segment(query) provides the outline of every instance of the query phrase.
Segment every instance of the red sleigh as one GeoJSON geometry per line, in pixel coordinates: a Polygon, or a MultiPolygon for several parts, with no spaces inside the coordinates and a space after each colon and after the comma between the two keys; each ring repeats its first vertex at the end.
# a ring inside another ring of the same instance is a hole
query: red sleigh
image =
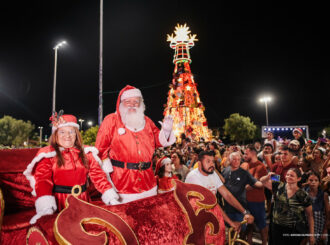
{"type": "MultiPolygon", "coordinates": [[[[183,183],[179,181],[175,182],[176,187],[174,191],[143,199],[129,203],[115,206],[106,206],[100,201],[96,199],[91,203],[84,202],[73,196],[68,196],[66,208],[59,213],[42,217],[32,227],[29,223],[30,218],[35,214],[34,205],[34,199],[30,194],[31,190],[27,181],[22,173],[26,166],[35,155],[36,150],[7,150],[0,152],[0,186],[4,193],[4,202],[6,206],[2,226],[0,217],[0,244],[122,244],[224,244],[225,238],[225,229],[223,219],[215,197],[211,192],[200,186],[183,183]]],[[[3,205],[1,201],[1,213],[3,214],[3,205]]]]}

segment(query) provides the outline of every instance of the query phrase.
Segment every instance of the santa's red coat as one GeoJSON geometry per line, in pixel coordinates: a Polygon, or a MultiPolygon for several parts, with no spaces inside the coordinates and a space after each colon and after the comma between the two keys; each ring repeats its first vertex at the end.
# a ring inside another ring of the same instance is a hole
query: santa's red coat
{"type": "Polygon", "coordinates": [[[156,183],[151,163],[149,169],[143,170],[126,169],[126,162],[127,163],[151,162],[153,153],[157,147],[166,146],[165,134],[157,128],[150,118],[145,116],[145,127],[135,132],[125,127],[125,126],[121,119],[119,111],[120,98],[123,92],[134,87],[127,85],[120,93],[117,102],[117,112],[106,116],[100,127],[97,137],[95,146],[99,149],[99,157],[103,160],[111,159],[123,162],[125,163],[125,167],[123,168],[114,166],[109,170],[112,181],[119,194],[140,194],[144,192],[149,191],[154,188],[156,192],[156,183]]]}

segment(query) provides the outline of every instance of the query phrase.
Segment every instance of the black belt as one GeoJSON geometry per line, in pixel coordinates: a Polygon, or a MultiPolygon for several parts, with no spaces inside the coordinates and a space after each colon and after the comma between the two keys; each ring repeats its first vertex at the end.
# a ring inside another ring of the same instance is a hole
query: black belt
{"type": "MultiPolygon", "coordinates": [[[[68,194],[72,193],[72,190],[73,186],[68,186],[54,185],[53,190],[53,192],[60,193],[70,193],[68,194]]],[[[87,185],[85,184],[83,185],[81,185],[81,193],[85,192],[87,188],[87,185]]],[[[76,188],[75,191],[75,193],[78,193],[78,188],[76,188]]]]}
{"type": "MultiPolygon", "coordinates": [[[[150,168],[151,164],[150,162],[140,162],[138,163],[126,163],[126,167],[127,169],[140,170],[145,170],[150,168]]],[[[124,168],[125,166],[125,162],[123,162],[111,159],[111,161],[112,165],[117,167],[124,168]]]]}

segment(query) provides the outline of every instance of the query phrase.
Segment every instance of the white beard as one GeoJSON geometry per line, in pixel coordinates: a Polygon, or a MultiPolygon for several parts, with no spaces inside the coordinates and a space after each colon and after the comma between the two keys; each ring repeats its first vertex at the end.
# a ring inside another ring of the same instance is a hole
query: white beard
{"type": "Polygon", "coordinates": [[[141,129],[140,130],[144,128],[145,122],[144,116],[145,106],[143,102],[144,101],[142,101],[139,107],[126,107],[121,103],[120,102],[119,109],[121,119],[125,126],[131,130],[135,130],[134,131],[141,129]],[[134,108],[137,110],[134,112],[128,110],[132,108],[134,108]]]}

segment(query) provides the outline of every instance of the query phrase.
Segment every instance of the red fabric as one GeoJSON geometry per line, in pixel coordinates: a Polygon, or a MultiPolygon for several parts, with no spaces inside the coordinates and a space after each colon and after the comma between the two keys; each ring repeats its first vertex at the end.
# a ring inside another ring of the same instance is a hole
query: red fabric
{"type": "Polygon", "coordinates": [[[34,208],[35,196],[34,198],[31,194],[32,189],[29,183],[25,176],[21,173],[0,173],[0,188],[2,189],[6,207],[5,212],[6,214],[15,212],[19,212],[20,210],[24,210],[34,208]]]}
{"type": "MultiPolygon", "coordinates": [[[[253,163],[249,163],[249,171],[253,177],[257,179],[258,180],[263,176],[268,175],[267,170],[264,164],[259,161],[257,161],[253,163]]],[[[264,187],[261,188],[253,188],[253,190],[250,190],[246,191],[246,200],[249,202],[261,202],[265,201],[264,187]]]]}
{"type": "MultiPolygon", "coordinates": [[[[171,192],[143,199],[126,204],[111,206],[106,206],[101,202],[93,202],[94,205],[98,205],[114,214],[108,213],[101,209],[80,201],[72,197],[68,199],[69,207],[62,212],[57,221],[60,228],[60,233],[73,244],[95,244],[104,239],[102,234],[98,237],[87,234],[80,229],[80,221],[82,218],[98,218],[108,222],[118,228],[125,239],[130,239],[126,244],[134,244],[135,240],[129,237],[130,231],[126,229],[128,224],[136,236],[140,244],[184,244],[185,239],[191,237],[194,244],[224,244],[225,238],[225,228],[219,206],[215,205],[212,209],[206,210],[202,208],[196,216],[196,211],[200,204],[209,205],[216,203],[216,200],[213,194],[203,187],[195,185],[188,185],[180,182],[179,191],[175,194],[171,192]],[[200,193],[205,199],[195,197],[189,199],[187,193],[196,193],[200,193]],[[204,225],[212,223],[214,228],[214,235],[209,235],[210,227],[204,225]],[[188,222],[186,214],[189,214],[190,222],[188,222]],[[178,202],[182,204],[186,211],[184,211],[178,202]],[[117,219],[113,214],[117,215],[122,219],[117,219]],[[192,230],[188,227],[191,222],[192,230]]],[[[103,231],[107,232],[108,244],[121,244],[119,240],[112,231],[97,224],[84,222],[83,226],[88,233],[96,235],[103,231]]],[[[53,231],[49,220],[54,216],[46,216],[37,221],[38,228],[46,233],[45,236],[50,239],[53,235],[53,231]]]]}
{"type": "MultiPolygon", "coordinates": [[[[64,166],[58,167],[57,162],[57,157],[44,158],[35,165],[34,175],[36,182],[35,189],[36,187],[37,198],[46,195],[55,195],[58,209],[61,210],[65,207],[65,200],[69,194],[61,193],[53,193],[53,185],[60,185],[65,186],[84,185],[87,181],[87,173],[89,175],[97,190],[98,190],[102,193],[111,188],[111,186],[107,179],[105,174],[101,169],[98,162],[93,157],[92,153],[87,153],[87,158],[89,161],[89,170],[85,168],[79,156],[79,150],[75,148],[69,148],[61,151],[62,156],[65,163],[64,166]]],[[[83,192],[79,197],[81,199],[87,201],[91,200],[87,192],[83,192]]],[[[46,146],[39,153],[51,152],[55,150],[50,146],[46,146]]]]}
{"type": "MultiPolygon", "coordinates": [[[[156,148],[162,146],[159,141],[159,136],[160,130],[155,125],[152,120],[145,116],[145,125],[144,129],[138,132],[133,132],[126,128],[121,119],[119,111],[120,99],[123,92],[130,89],[134,89],[134,87],[128,85],[120,91],[117,101],[117,112],[106,116],[99,129],[95,145],[99,151],[99,155],[102,160],[108,158],[127,163],[152,162],[152,156],[156,148]],[[119,134],[118,129],[124,129],[124,134],[119,134]]],[[[140,171],[117,167],[113,166],[114,171],[111,174],[111,178],[118,192],[127,194],[140,193],[151,189],[156,186],[156,182],[154,178],[154,174],[151,167],[147,170],[140,171]]]]}
{"type": "Polygon", "coordinates": [[[175,175],[171,176],[173,177],[169,177],[163,176],[165,177],[159,178],[160,177],[156,176],[157,181],[158,189],[159,192],[163,192],[172,190],[173,186],[172,180],[177,179],[175,180],[179,180],[179,178],[175,175]]]}
{"type": "Polygon", "coordinates": [[[12,173],[23,172],[25,169],[27,164],[30,163],[33,158],[36,154],[38,152],[39,148],[34,148],[32,149],[14,149],[0,150],[0,173],[12,173]]]}

